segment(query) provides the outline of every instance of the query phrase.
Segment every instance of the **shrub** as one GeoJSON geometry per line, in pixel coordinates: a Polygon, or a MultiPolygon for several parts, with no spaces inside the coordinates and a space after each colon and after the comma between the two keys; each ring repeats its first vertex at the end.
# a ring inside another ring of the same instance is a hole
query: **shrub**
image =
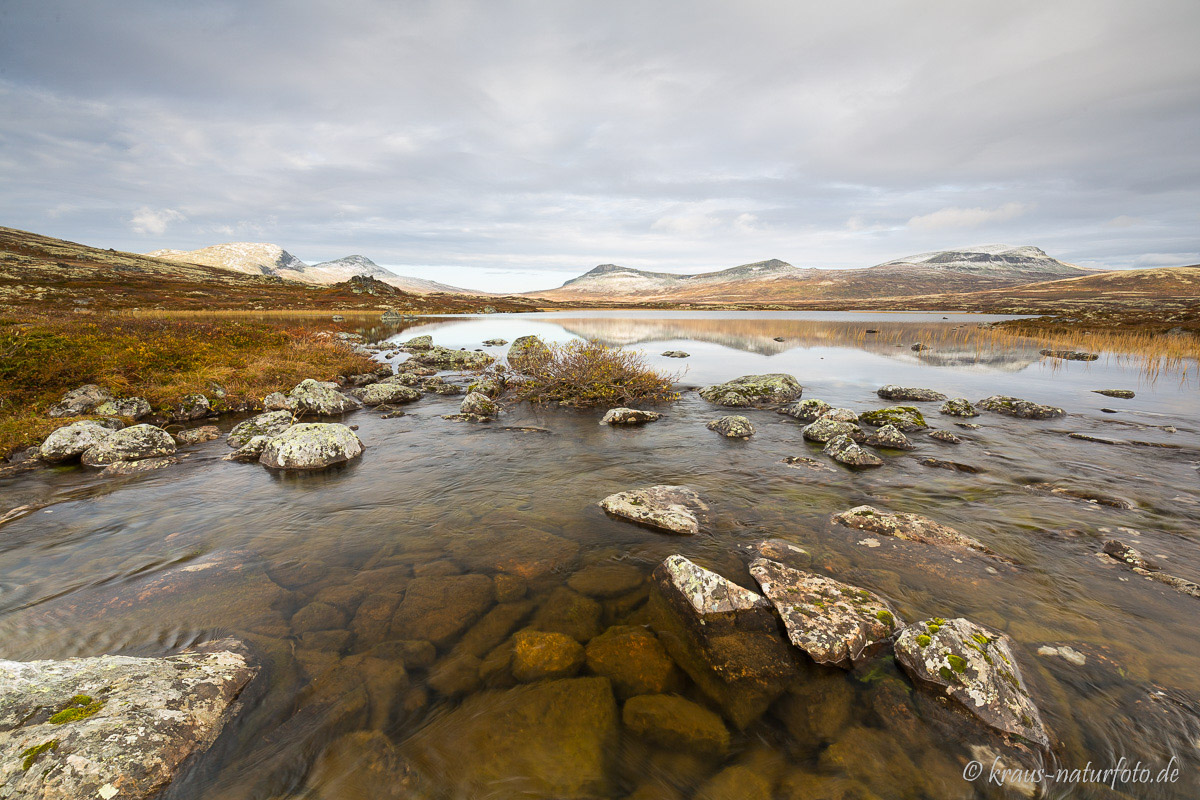
{"type": "Polygon", "coordinates": [[[672,388],[677,376],[651,371],[640,354],[610,347],[595,341],[573,341],[565,344],[551,344],[543,351],[530,352],[522,364],[524,376],[511,382],[517,399],[538,404],[553,403],[580,408],[601,406],[609,407],[638,403],[658,403],[675,401],[679,396],[672,388]]]}

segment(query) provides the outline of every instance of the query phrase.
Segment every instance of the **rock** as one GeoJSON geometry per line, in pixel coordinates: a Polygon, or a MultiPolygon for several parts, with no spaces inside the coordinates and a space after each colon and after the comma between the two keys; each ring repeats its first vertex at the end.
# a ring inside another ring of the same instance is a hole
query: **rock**
{"type": "Polygon", "coordinates": [[[893,425],[889,424],[879,428],[872,434],[867,436],[864,443],[873,447],[908,451],[915,450],[916,446],[908,438],[905,434],[893,425]]]}
{"type": "Polygon", "coordinates": [[[271,440],[272,436],[259,435],[251,438],[233,452],[223,457],[223,460],[247,463],[254,463],[259,461],[267,443],[271,440]]]}
{"type": "Polygon", "coordinates": [[[834,470],[815,459],[805,456],[788,456],[783,459],[782,463],[790,467],[801,469],[807,469],[820,472],[833,472],[834,470]]]}
{"type": "Polygon", "coordinates": [[[381,321],[386,322],[396,322],[404,319],[404,315],[394,309],[388,308],[380,317],[381,321]]]}
{"type": "Polygon", "coordinates": [[[949,527],[917,514],[883,512],[869,505],[862,505],[832,516],[831,522],[855,529],[908,541],[937,546],[963,547],[990,555],[996,554],[980,542],[949,527]]]}
{"type": "Polygon", "coordinates": [[[433,340],[431,335],[421,335],[408,340],[401,345],[404,348],[415,351],[426,351],[433,347],[433,340]]]}
{"type": "Polygon", "coordinates": [[[802,395],[803,388],[793,376],[781,373],[772,373],[759,375],[746,375],[725,383],[710,386],[700,389],[699,394],[706,400],[717,405],[725,406],[744,407],[781,404],[798,398],[802,395]]]}
{"type": "Polygon", "coordinates": [[[1104,396],[1121,399],[1133,399],[1135,396],[1135,392],[1131,390],[1107,389],[1102,390],[1093,390],[1093,392],[1104,396]]]}
{"type": "Polygon", "coordinates": [[[829,408],[821,417],[838,422],[844,422],[857,423],[859,420],[859,415],[851,409],[845,408],[829,408]]]}
{"type": "Polygon", "coordinates": [[[588,669],[593,673],[610,679],[618,697],[623,699],[642,694],[661,694],[679,691],[683,685],[683,675],[654,633],[642,627],[632,626],[614,626],[588,642],[585,655],[588,669]]]}
{"type": "Polygon", "coordinates": [[[956,398],[948,400],[940,407],[939,412],[945,415],[968,418],[971,417],[979,416],[979,412],[975,408],[966,398],[956,398]]]}
{"type": "Polygon", "coordinates": [[[867,435],[857,424],[849,422],[842,422],[822,417],[802,428],[802,436],[807,440],[824,444],[833,439],[844,436],[848,437],[855,441],[864,441],[867,435]]]}
{"type": "Polygon", "coordinates": [[[748,766],[735,764],[723,769],[700,786],[694,796],[694,800],[774,800],[770,779],[748,766]]]}
{"type": "Polygon", "coordinates": [[[930,349],[929,347],[921,343],[916,343],[910,346],[910,350],[917,352],[925,351],[930,349]]]}
{"type": "Polygon", "coordinates": [[[897,661],[915,683],[928,687],[955,700],[966,710],[997,731],[1029,741],[1044,749],[1049,746],[1049,740],[1038,710],[1026,687],[1006,636],[962,618],[947,620],[935,618],[914,623],[902,630],[895,643],[897,661]]]}
{"type": "Polygon", "coordinates": [[[435,376],[424,379],[420,384],[425,391],[444,396],[462,395],[467,391],[460,385],[448,382],[440,376],[435,376]]]}
{"type": "Polygon", "coordinates": [[[289,400],[287,396],[280,392],[272,392],[264,397],[263,406],[267,411],[289,410],[289,400]]]}
{"type": "Polygon", "coordinates": [[[150,403],[146,399],[139,397],[131,397],[102,402],[93,409],[92,413],[97,414],[130,418],[136,421],[148,416],[152,410],[150,403]]]}
{"type": "Polygon", "coordinates": [[[460,413],[472,415],[482,418],[492,418],[498,415],[499,407],[490,397],[478,392],[470,392],[460,404],[460,413]]]}
{"type": "Polygon", "coordinates": [[[48,413],[50,417],[60,417],[79,416],[90,412],[103,403],[113,400],[112,394],[96,385],[89,384],[80,387],[65,394],[59,403],[51,407],[48,413]]]}
{"type": "Polygon", "coordinates": [[[360,730],[345,734],[328,745],[316,760],[306,780],[301,796],[315,800],[403,800],[424,796],[418,788],[420,781],[387,736],[379,730],[360,730]]]}
{"type": "Polygon", "coordinates": [[[415,353],[410,357],[410,361],[420,365],[432,366],[441,369],[467,371],[477,371],[485,369],[495,361],[494,357],[482,352],[463,350],[455,350],[439,346],[435,346],[429,350],[415,353]]]}
{"type": "Polygon", "coordinates": [[[983,472],[984,470],[975,466],[957,462],[930,457],[922,458],[920,463],[927,467],[944,469],[971,474],[978,474],[983,472]]]}
{"type": "Polygon", "coordinates": [[[929,437],[942,442],[950,444],[961,444],[963,440],[958,436],[947,430],[933,430],[928,433],[929,437]]]}
{"type": "Polygon", "coordinates": [[[135,461],[119,461],[104,467],[101,474],[108,477],[134,475],[154,471],[179,463],[179,459],[172,457],[159,457],[155,458],[148,458],[135,461]]]}
{"type": "Polygon", "coordinates": [[[176,442],[181,445],[193,445],[214,440],[220,437],[220,429],[215,425],[207,425],[180,431],[174,435],[176,442]]]}
{"type": "Polygon", "coordinates": [[[737,415],[728,415],[707,423],[706,427],[728,438],[734,438],[747,439],[755,434],[755,428],[746,417],[737,415]]]}
{"type": "Polygon", "coordinates": [[[1027,485],[1028,489],[1038,493],[1055,495],[1098,505],[1127,510],[1135,507],[1133,502],[1124,498],[1105,494],[1097,491],[1058,485],[1046,482],[1040,482],[1027,485]]]}
{"type": "Polygon", "coordinates": [[[689,353],[683,351],[673,350],[665,351],[660,355],[665,357],[674,358],[686,358],[691,357],[689,353]]]}
{"type": "Polygon", "coordinates": [[[862,448],[848,436],[842,435],[830,440],[825,446],[822,452],[838,462],[849,466],[860,467],[877,467],[882,465],[883,461],[878,457],[862,448]]]}
{"type": "Polygon", "coordinates": [[[414,578],[408,585],[392,620],[390,631],[392,638],[426,640],[441,648],[457,637],[483,615],[494,604],[494,588],[490,577],[478,574],[414,578]]]}
{"type": "Polygon", "coordinates": [[[0,796],[52,799],[75,798],[149,798],[162,792],[180,772],[209,748],[241,705],[237,698],[259,669],[240,642],[227,639],[203,645],[167,658],[140,658],[110,655],[64,661],[0,662],[0,780],[0,796]]]}
{"type": "Polygon", "coordinates": [[[260,414],[239,423],[233,428],[227,438],[227,442],[231,447],[240,448],[256,437],[273,437],[283,432],[293,424],[294,420],[292,412],[285,410],[278,410],[260,414]]]}
{"type": "Polygon", "coordinates": [[[468,393],[479,393],[493,399],[499,398],[504,392],[507,387],[507,383],[503,376],[499,375],[492,375],[483,377],[471,383],[467,388],[468,393]]]}
{"type": "Polygon", "coordinates": [[[767,599],[695,564],[679,554],[666,558],[654,571],[649,610],[652,626],[669,654],[707,696],[716,702],[730,720],[741,729],[759,717],[797,675],[797,663],[788,642],[782,637],[774,610],[767,599]]]}
{"type": "Polygon", "coordinates": [[[423,773],[440,776],[448,784],[441,788],[450,797],[488,797],[499,792],[508,797],[549,798],[610,797],[610,758],[617,740],[617,709],[608,680],[592,677],[547,681],[506,690],[476,693],[411,736],[400,748],[423,773]]]}
{"type": "Polygon", "coordinates": [[[730,734],[720,716],[698,704],[677,695],[655,694],[634,696],[627,700],[622,711],[622,721],[627,730],[659,746],[673,751],[684,750],[706,756],[717,757],[727,755],[730,745],[730,734]]]}
{"type": "Polygon", "coordinates": [[[321,469],[359,457],[364,450],[364,446],[355,433],[345,426],[337,423],[303,423],[292,426],[266,442],[259,461],[266,466],[281,469],[310,470],[321,469]]]}
{"type": "Polygon", "coordinates": [[[1103,554],[1132,568],[1134,572],[1170,586],[1183,593],[1200,598],[1200,584],[1161,572],[1159,566],[1146,560],[1139,551],[1117,540],[1107,540],[1102,549],[1103,554]]]}
{"type": "Polygon", "coordinates": [[[503,346],[508,344],[507,340],[500,338],[495,338],[491,339],[485,340],[482,344],[486,346],[503,346]]]}
{"type": "Polygon", "coordinates": [[[978,402],[977,406],[985,410],[1020,418],[1035,419],[1047,419],[1065,416],[1065,411],[1060,408],[1038,404],[1033,402],[1009,396],[1001,396],[997,395],[986,398],[978,402]]]}
{"type": "Polygon", "coordinates": [[[290,391],[287,407],[300,415],[331,416],[343,414],[361,408],[362,404],[357,400],[338,391],[335,384],[323,383],[307,378],[290,391]]]}
{"type": "Polygon", "coordinates": [[[657,420],[661,418],[661,414],[651,411],[647,411],[623,407],[609,409],[601,419],[600,424],[609,425],[638,425],[657,420]]]}
{"type": "Polygon", "coordinates": [[[358,396],[364,406],[372,407],[387,404],[395,405],[413,402],[420,399],[422,395],[420,391],[414,388],[396,383],[384,383],[380,382],[367,386],[358,393],[358,396]]]}
{"type": "Polygon", "coordinates": [[[923,429],[927,427],[924,417],[917,408],[910,406],[893,406],[887,408],[863,413],[859,415],[860,421],[872,425],[882,427],[890,424],[904,433],[923,429]]]}
{"type": "Polygon", "coordinates": [[[590,565],[576,572],[568,579],[567,584],[571,589],[592,597],[607,598],[627,594],[641,588],[646,582],[646,576],[642,569],[632,564],[611,562],[590,565]]]}
{"type": "Polygon", "coordinates": [[[86,451],[101,444],[114,434],[113,430],[93,420],[82,420],[59,428],[52,432],[42,443],[38,451],[39,458],[50,463],[61,463],[77,459],[86,451]]]}
{"type": "Polygon", "coordinates": [[[560,585],[550,592],[535,614],[532,625],[536,630],[560,633],[568,636],[583,644],[601,633],[602,606],[595,600],[580,594],[560,585]]]}
{"type": "Polygon", "coordinates": [[[510,366],[519,371],[526,371],[538,362],[550,355],[550,349],[537,335],[521,336],[513,342],[507,354],[507,360],[510,366]]]}
{"type": "Polygon", "coordinates": [[[1044,349],[1039,351],[1040,355],[1064,360],[1079,361],[1095,361],[1099,359],[1099,354],[1085,352],[1081,351],[1059,350],[1044,349]]]}
{"type": "Polygon", "coordinates": [[[966,430],[980,430],[983,426],[973,423],[961,422],[957,422],[953,424],[957,425],[956,426],[966,430]]]}
{"type": "Polygon", "coordinates": [[[613,494],[600,501],[599,505],[606,513],[658,530],[680,534],[696,534],[699,530],[700,524],[708,507],[693,490],[685,486],[658,485],[613,494]]]}
{"type": "Polygon", "coordinates": [[[185,422],[208,417],[213,413],[210,402],[204,394],[190,394],[183,397],[179,403],[172,408],[171,419],[177,422],[185,422]]]}
{"type": "Polygon", "coordinates": [[[804,422],[814,422],[832,409],[831,405],[822,400],[814,399],[801,400],[777,409],[777,413],[784,414],[804,422]]]}
{"type": "Polygon", "coordinates": [[[174,439],[163,429],[145,424],[139,424],[115,432],[87,450],[82,454],[81,461],[88,466],[106,466],[121,461],[134,461],[147,458],[170,455],[177,451],[174,439]]]}
{"type": "Polygon", "coordinates": [[[946,395],[929,389],[921,388],[907,388],[889,384],[882,387],[876,392],[879,397],[898,402],[929,402],[946,401],[946,395]]]}
{"type": "Polygon", "coordinates": [[[513,648],[512,674],[519,682],[532,682],[541,680],[567,678],[578,672],[584,661],[584,647],[573,638],[562,633],[531,630],[525,630],[513,635],[513,648]]]}
{"type": "Polygon", "coordinates": [[[791,641],[806,652],[818,663],[849,669],[855,664],[868,659],[885,646],[903,621],[887,601],[871,592],[827,577],[789,567],[769,559],[759,558],[751,563],[750,572],[781,616],[791,641]]]}

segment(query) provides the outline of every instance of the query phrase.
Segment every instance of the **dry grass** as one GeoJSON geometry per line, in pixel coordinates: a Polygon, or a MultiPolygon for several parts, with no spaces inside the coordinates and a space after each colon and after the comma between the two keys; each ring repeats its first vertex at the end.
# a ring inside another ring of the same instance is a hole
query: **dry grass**
{"type": "Polygon", "coordinates": [[[573,341],[565,344],[550,344],[546,352],[532,352],[523,363],[524,378],[514,383],[514,392],[517,399],[537,404],[552,403],[579,408],[596,407],[613,407],[641,403],[655,404],[677,400],[679,396],[672,388],[677,377],[657,372],[649,368],[640,354],[610,347],[595,341],[573,341]]]}

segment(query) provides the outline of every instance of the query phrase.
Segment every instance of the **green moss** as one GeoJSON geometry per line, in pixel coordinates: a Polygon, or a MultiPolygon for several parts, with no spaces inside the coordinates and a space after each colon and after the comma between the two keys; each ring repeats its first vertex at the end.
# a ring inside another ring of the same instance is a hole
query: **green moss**
{"type": "Polygon", "coordinates": [[[944,666],[939,669],[939,674],[942,679],[947,682],[955,682],[955,674],[947,667],[944,666]]]}
{"type": "Polygon", "coordinates": [[[972,638],[980,647],[985,648],[990,644],[991,640],[985,635],[981,633],[973,634],[972,638]]]}
{"type": "Polygon", "coordinates": [[[940,631],[940,626],[936,624],[932,623],[928,623],[926,626],[928,634],[932,636],[936,634],[940,631]]]}
{"type": "Polygon", "coordinates": [[[954,654],[947,655],[947,661],[952,669],[959,674],[965,673],[967,666],[967,662],[961,657],[954,654]]]}
{"type": "Polygon", "coordinates": [[[916,643],[919,647],[923,648],[929,646],[931,642],[930,636],[922,634],[916,637],[916,643]]]}
{"type": "Polygon", "coordinates": [[[894,627],[895,623],[895,619],[891,612],[885,609],[881,609],[876,613],[876,617],[890,628],[894,627]]]}
{"type": "Polygon", "coordinates": [[[40,756],[46,752],[53,751],[57,749],[60,740],[54,739],[29,748],[21,752],[18,756],[22,759],[22,770],[27,771],[34,765],[40,756]]]}
{"type": "Polygon", "coordinates": [[[104,700],[97,700],[87,695],[76,695],[69,700],[65,707],[49,718],[48,722],[52,724],[63,724],[78,721],[92,716],[100,711],[106,705],[104,700]]]}

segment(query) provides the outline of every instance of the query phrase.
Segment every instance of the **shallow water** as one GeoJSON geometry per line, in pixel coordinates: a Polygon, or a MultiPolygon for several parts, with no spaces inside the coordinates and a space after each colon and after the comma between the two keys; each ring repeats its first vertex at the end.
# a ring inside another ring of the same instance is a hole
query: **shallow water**
{"type": "MultiPolygon", "coordinates": [[[[453,711],[464,706],[477,718],[515,702],[510,676],[460,676],[463,632],[483,659],[514,630],[532,626],[568,631],[584,642],[614,624],[645,624],[646,585],[590,600],[564,588],[581,569],[597,564],[629,564],[647,575],[667,554],[680,553],[750,587],[744,546],[770,536],[808,549],[815,570],[883,594],[909,619],[965,616],[1008,634],[1055,743],[1055,764],[1069,768],[1141,761],[1156,772],[1176,757],[1177,781],[1101,788],[1058,784],[1049,796],[1191,798],[1200,790],[1200,656],[1196,635],[1200,601],[1096,558],[1107,538],[1120,538],[1180,578],[1200,579],[1196,529],[1200,518],[1200,409],[1194,375],[1163,374],[1151,383],[1138,363],[1109,353],[1094,363],[1044,361],[1032,344],[993,349],[976,336],[980,315],[808,313],[564,312],[438,319],[395,332],[363,324],[368,337],[431,334],[439,345],[475,348],[491,337],[594,338],[644,351],[650,364],[676,374],[683,389],[761,372],[791,372],[805,385],[804,395],[861,411],[892,405],[873,394],[884,383],[933,388],[955,398],[1008,394],[1065,407],[1067,418],[1033,422],[984,413],[978,430],[959,429],[932,404],[920,404],[931,426],[952,430],[966,441],[957,447],[911,434],[920,447],[868,473],[843,470],[800,437],[801,424],[768,410],[718,410],[687,390],[658,423],[629,431],[598,426],[599,413],[510,407],[499,423],[479,425],[442,420],[462,398],[428,395],[389,421],[369,409],[349,416],[368,448],[360,461],[316,475],[291,475],[219,460],[229,449],[223,439],[193,447],[180,465],[149,475],[103,481],[79,468],[50,469],[0,483],[0,512],[27,503],[48,505],[0,528],[0,648],[8,659],[54,658],[110,652],[163,655],[224,634],[245,638],[265,654],[267,678],[222,749],[171,789],[175,797],[387,797],[358,779],[378,768],[379,748],[326,747],[331,739],[354,730],[375,729],[426,769],[422,791],[432,796],[535,796],[536,776],[561,762],[572,738],[513,757],[513,774],[493,775],[486,791],[467,792],[459,783],[479,742],[453,711]],[[393,618],[412,581],[459,573],[525,578],[526,595],[506,602],[515,621],[486,637],[467,608],[439,626],[436,664],[410,655],[406,680],[377,680],[358,655],[409,635],[414,623],[393,618]],[[1001,570],[915,545],[870,547],[861,533],[830,526],[829,515],[863,504],[929,515],[985,543],[1018,565],[1001,570]],[[696,537],[669,537],[605,517],[595,503],[615,491],[657,483],[686,483],[713,507],[709,525],[696,537]],[[1133,502],[1123,510],[1028,490],[1037,481],[1093,490],[1133,502]],[[758,430],[748,442],[724,440],[703,425],[723,413],[746,413],[758,430]],[[202,582],[178,568],[211,560],[241,566],[202,582]],[[1066,644],[1088,656],[1082,668],[1037,650],[1066,644]],[[1067,438],[1068,432],[1177,446],[1107,445],[1067,438]],[[823,473],[784,466],[789,455],[808,455],[834,467],[823,473]],[[977,475],[924,466],[929,456],[976,466],[977,475]],[[184,587],[180,593],[146,591],[164,577],[184,587]],[[1134,389],[1135,400],[1115,400],[1093,390],[1134,389]],[[365,707],[346,697],[364,685],[370,698],[365,707]],[[688,359],[663,358],[664,350],[687,350],[688,359]]],[[[730,765],[748,766],[776,797],[942,798],[1004,795],[962,778],[970,736],[910,721],[934,717],[889,659],[851,673],[812,667],[766,715],[735,734],[727,758],[699,758],[648,745],[622,729],[603,744],[601,797],[718,797],[708,780],[730,765]]],[[[688,683],[682,693],[707,704],[688,683]]]]}

